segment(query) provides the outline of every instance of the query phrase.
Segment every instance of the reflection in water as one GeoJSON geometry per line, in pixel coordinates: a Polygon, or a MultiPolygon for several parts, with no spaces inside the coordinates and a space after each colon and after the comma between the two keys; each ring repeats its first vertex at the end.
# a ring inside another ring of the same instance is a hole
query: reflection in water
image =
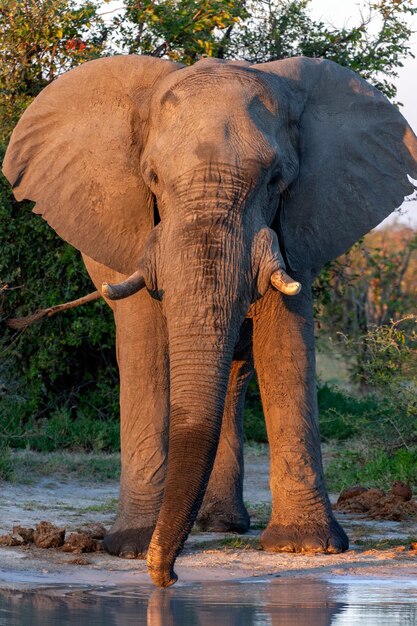
{"type": "Polygon", "coordinates": [[[0,590],[0,626],[102,626],[216,626],[220,624],[227,626],[365,626],[390,626],[417,625],[417,583],[348,578],[333,582],[290,578],[259,582],[237,583],[209,583],[177,586],[166,590],[156,589],[150,586],[109,588],[70,589],[60,586],[40,588],[35,591],[0,590]]]}

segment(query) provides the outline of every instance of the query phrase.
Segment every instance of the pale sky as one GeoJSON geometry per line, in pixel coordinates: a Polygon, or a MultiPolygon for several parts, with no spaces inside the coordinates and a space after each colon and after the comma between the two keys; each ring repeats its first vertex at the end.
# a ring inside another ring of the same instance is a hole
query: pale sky
{"type": "MultiPolygon", "coordinates": [[[[412,36],[411,44],[416,59],[411,58],[404,62],[404,67],[398,69],[399,77],[395,82],[397,86],[397,100],[403,104],[401,111],[417,135],[417,33],[412,36]]],[[[366,11],[367,2],[356,0],[311,0],[310,9],[313,18],[327,22],[336,27],[341,27],[345,25],[352,26],[360,22],[360,11],[366,11]]],[[[403,204],[402,212],[406,213],[400,217],[402,222],[417,226],[417,200],[403,204]]],[[[111,11],[122,6],[122,2],[115,0],[111,0],[103,6],[103,12],[111,11]]],[[[413,30],[417,31],[417,15],[409,19],[413,30]]]]}

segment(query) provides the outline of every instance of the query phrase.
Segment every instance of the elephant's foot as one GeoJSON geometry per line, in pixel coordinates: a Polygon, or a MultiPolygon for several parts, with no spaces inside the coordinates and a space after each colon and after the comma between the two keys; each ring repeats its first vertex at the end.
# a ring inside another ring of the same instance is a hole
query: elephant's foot
{"type": "Polygon", "coordinates": [[[261,536],[261,544],[264,550],[270,552],[326,553],[334,554],[346,551],[349,546],[349,541],[347,536],[342,528],[333,517],[323,522],[303,520],[303,524],[299,523],[295,523],[290,525],[275,524],[272,520],[261,536]]]}
{"type": "Polygon", "coordinates": [[[104,537],[103,544],[104,549],[110,554],[118,556],[127,559],[145,559],[147,554],[151,538],[154,530],[154,526],[139,528],[128,528],[121,530],[112,530],[104,537]]]}
{"type": "Polygon", "coordinates": [[[241,534],[248,531],[250,524],[250,520],[249,515],[243,503],[228,503],[215,501],[207,502],[205,501],[198,515],[196,523],[199,530],[209,532],[233,532],[241,534]]]}

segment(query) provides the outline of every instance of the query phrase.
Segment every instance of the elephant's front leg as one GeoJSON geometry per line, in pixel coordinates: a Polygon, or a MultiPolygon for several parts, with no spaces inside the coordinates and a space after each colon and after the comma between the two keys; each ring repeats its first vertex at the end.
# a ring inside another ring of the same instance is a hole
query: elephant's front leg
{"type": "Polygon", "coordinates": [[[341,552],[348,548],[347,536],[334,518],[325,485],[322,463],[319,432],[315,372],[314,328],[310,276],[305,274],[293,278],[303,283],[301,293],[296,296],[284,296],[271,288],[258,306],[254,320],[254,356],[266,421],[271,457],[270,483],[272,494],[272,517],[261,538],[262,547],[269,551],[341,552]]]}
{"type": "Polygon", "coordinates": [[[202,530],[216,532],[232,532],[245,533],[249,528],[249,516],[243,501],[243,416],[244,402],[247,388],[254,371],[252,348],[252,319],[247,319],[241,328],[239,340],[234,352],[223,416],[220,438],[214,465],[202,505],[197,520],[197,524],[202,530]]]}
{"type": "Polygon", "coordinates": [[[147,292],[143,292],[117,303],[115,309],[117,352],[120,376],[121,460],[122,465],[119,502],[117,518],[109,533],[104,540],[104,547],[110,553],[126,558],[145,557],[158,515],[162,500],[166,469],[169,399],[167,334],[159,303],[151,298],[147,292]]]}
{"type": "MultiPolygon", "coordinates": [[[[160,303],[152,298],[145,290],[117,302],[107,301],[114,314],[116,325],[116,344],[120,378],[121,460],[122,470],[117,518],[104,540],[104,547],[110,553],[126,558],[145,557],[161,506],[166,470],[169,404],[168,359],[167,331],[160,303]]],[[[119,282],[123,276],[83,255],[86,267],[97,289],[101,290],[103,281],[119,282]]]]}

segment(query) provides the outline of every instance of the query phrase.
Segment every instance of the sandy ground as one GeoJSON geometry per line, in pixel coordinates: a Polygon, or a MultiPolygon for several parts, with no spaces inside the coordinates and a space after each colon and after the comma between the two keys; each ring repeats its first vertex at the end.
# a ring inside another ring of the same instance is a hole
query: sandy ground
{"type": "MultiPolygon", "coordinates": [[[[302,576],[324,577],[353,575],[387,577],[417,577],[417,552],[408,550],[411,539],[417,540],[417,520],[404,522],[375,521],[338,512],[337,517],[347,531],[351,541],[351,549],[342,555],[318,555],[268,554],[255,547],[261,530],[252,530],[234,545],[221,545],[221,539],[232,535],[192,532],[183,552],[177,561],[176,568],[180,581],[211,581],[302,576]],[[393,548],[392,543],[402,544],[393,548]]],[[[115,516],[119,486],[114,481],[88,485],[73,481],[64,482],[52,476],[33,485],[0,483],[0,534],[10,532],[13,525],[32,526],[45,519],[72,531],[85,524],[100,522],[108,528],[115,516]]],[[[149,583],[145,562],[140,560],[123,560],[101,552],[82,555],[64,553],[58,549],[43,550],[32,546],[25,547],[0,547],[0,587],[9,587],[18,583],[35,584],[62,583],[73,584],[109,585],[140,582],[149,583]]],[[[269,462],[266,449],[259,452],[249,451],[246,459],[245,500],[255,513],[270,504],[268,481],[269,462]]]]}

